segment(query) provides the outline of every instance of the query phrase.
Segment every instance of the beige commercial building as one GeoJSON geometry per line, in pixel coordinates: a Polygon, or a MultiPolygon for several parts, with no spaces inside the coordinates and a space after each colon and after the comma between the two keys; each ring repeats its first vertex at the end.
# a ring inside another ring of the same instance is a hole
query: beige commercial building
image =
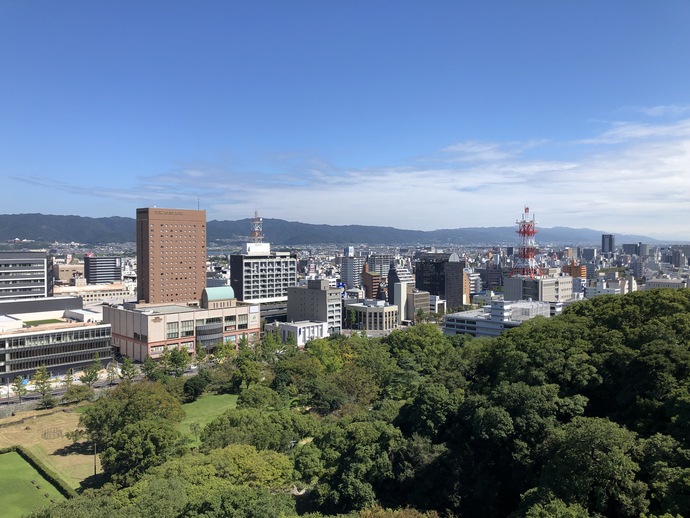
{"type": "Polygon", "coordinates": [[[54,296],[70,296],[81,297],[85,304],[113,303],[134,300],[135,296],[135,285],[132,283],[118,283],[94,285],[85,285],[85,279],[82,279],[84,284],[77,283],[67,286],[56,286],[54,289],[54,296]]]}
{"type": "Polygon", "coordinates": [[[200,302],[200,306],[179,304],[133,304],[103,306],[103,320],[111,324],[113,345],[119,353],[138,361],[143,361],[147,355],[157,359],[168,348],[181,349],[195,354],[196,347],[200,345],[210,352],[220,343],[238,344],[242,337],[246,337],[249,343],[257,343],[260,337],[260,311],[258,305],[239,303],[234,297],[234,293],[231,287],[204,288],[200,302]]]}
{"type": "Polygon", "coordinates": [[[136,214],[137,272],[137,300],[149,303],[168,303],[198,301],[206,284],[206,210],[193,210],[154,208],[138,208],[136,214]]]}

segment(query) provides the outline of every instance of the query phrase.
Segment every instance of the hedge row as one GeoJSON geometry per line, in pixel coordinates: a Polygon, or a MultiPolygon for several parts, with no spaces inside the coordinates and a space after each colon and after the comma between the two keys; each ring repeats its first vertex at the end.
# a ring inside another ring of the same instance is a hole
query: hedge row
{"type": "Polygon", "coordinates": [[[66,498],[71,498],[77,496],[78,494],[75,489],[69,486],[62,480],[60,476],[48,468],[36,457],[28,450],[21,446],[17,445],[0,449],[0,453],[16,452],[27,462],[33,467],[66,498]]]}

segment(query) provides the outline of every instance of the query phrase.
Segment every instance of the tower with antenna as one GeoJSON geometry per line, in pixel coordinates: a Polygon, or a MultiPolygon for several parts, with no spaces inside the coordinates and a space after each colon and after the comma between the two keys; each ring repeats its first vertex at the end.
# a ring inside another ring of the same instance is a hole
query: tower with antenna
{"type": "Polygon", "coordinates": [[[523,277],[536,278],[542,275],[535,258],[537,249],[534,236],[537,232],[536,227],[536,221],[533,214],[529,219],[530,214],[529,207],[525,205],[522,218],[516,221],[518,228],[517,233],[520,237],[520,242],[518,252],[518,257],[513,267],[511,276],[516,277],[523,277]]]}
{"type": "Polygon", "coordinates": [[[256,243],[262,243],[264,238],[262,227],[262,218],[258,216],[258,211],[255,211],[254,217],[251,224],[251,242],[256,243]]]}

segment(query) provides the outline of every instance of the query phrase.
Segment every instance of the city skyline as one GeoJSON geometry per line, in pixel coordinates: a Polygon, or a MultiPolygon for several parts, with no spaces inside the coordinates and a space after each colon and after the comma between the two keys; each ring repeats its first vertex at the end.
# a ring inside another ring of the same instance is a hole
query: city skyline
{"type": "Polygon", "coordinates": [[[686,222],[690,212],[690,73],[686,64],[690,5],[680,1],[557,4],[545,1],[472,5],[451,2],[379,3],[254,2],[250,4],[212,1],[200,5],[182,1],[105,4],[75,1],[58,4],[9,2],[0,5],[0,57],[5,71],[0,83],[0,174],[8,192],[3,213],[75,214],[92,217],[133,216],[137,207],[205,208],[208,220],[240,220],[259,210],[262,217],[331,225],[361,224],[420,230],[511,225],[527,203],[542,227],[592,228],[607,233],[643,234],[662,239],[690,240],[686,222]]]}

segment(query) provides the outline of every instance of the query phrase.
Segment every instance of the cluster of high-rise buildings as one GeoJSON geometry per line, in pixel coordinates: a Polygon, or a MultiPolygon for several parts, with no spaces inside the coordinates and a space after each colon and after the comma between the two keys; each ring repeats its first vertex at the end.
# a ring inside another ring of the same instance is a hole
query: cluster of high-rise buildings
{"type": "Polygon", "coordinates": [[[0,377],[3,383],[30,374],[43,363],[53,375],[88,365],[97,354],[104,362],[115,356],[127,356],[137,361],[159,357],[168,349],[182,349],[194,355],[201,346],[209,352],[220,344],[256,343],[263,332],[275,332],[285,341],[292,339],[301,347],[309,340],[355,330],[378,336],[422,320],[442,321],[446,334],[466,333],[475,336],[494,336],[532,317],[558,315],[564,304],[581,298],[634,291],[641,280],[648,287],[686,287],[686,278],[670,275],[688,265],[684,247],[663,250],[640,243],[616,246],[614,234],[603,234],[600,251],[593,247],[568,247],[557,250],[538,248],[535,242],[536,222],[527,207],[518,223],[518,246],[496,247],[490,250],[419,247],[404,249],[351,247],[323,254],[277,250],[263,240],[262,221],[255,213],[250,237],[239,252],[228,255],[226,265],[209,265],[205,210],[154,208],[136,209],[136,258],[118,255],[86,254],[80,263],[71,258],[53,258],[45,252],[0,252],[0,377]]]}

